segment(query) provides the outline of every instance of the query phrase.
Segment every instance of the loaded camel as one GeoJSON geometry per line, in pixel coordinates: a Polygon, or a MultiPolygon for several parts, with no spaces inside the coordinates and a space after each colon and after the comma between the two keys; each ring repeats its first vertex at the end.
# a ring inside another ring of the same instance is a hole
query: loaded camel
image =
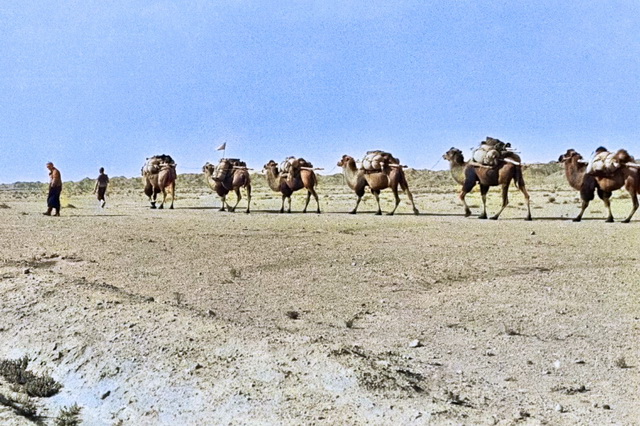
{"type": "Polygon", "coordinates": [[[344,154],[337,166],[342,167],[344,176],[347,184],[357,195],[357,202],[350,214],[356,214],[358,207],[365,192],[365,188],[368,186],[376,201],[378,208],[376,215],[382,215],[379,197],[381,191],[387,188],[391,188],[395,199],[395,205],[389,216],[394,214],[400,202],[400,198],[398,192],[398,186],[400,186],[407,196],[411,203],[415,215],[419,214],[418,210],[415,206],[403,169],[399,164],[395,165],[387,165],[383,171],[378,171],[367,173],[357,167],[356,162],[353,157],[344,154]]]}
{"type": "Polygon", "coordinates": [[[170,156],[164,155],[158,155],[148,158],[146,163],[141,170],[144,186],[144,192],[149,199],[152,209],[156,209],[156,202],[157,196],[161,191],[164,197],[158,208],[162,210],[167,197],[167,193],[171,193],[171,203],[169,208],[173,210],[173,205],[175,198],[175,184],[177,176],[176,169],[176,164],[170,156]]]}
{"type": "Polygon", "coordinates": [[[225,211],[225,204],[229,212],[234,212],[242,198],[240,189],[244,188],[246,193],[247,203],[246,213],[250,213],[251,189],[251,182],[250,175],[245,163],[235,159],[222,159],[217,167],[207,162],[202,169],[204,173],[207,183],[216,194],[221,197],[222,205],[219,211],[225,211]],[[226,197],[231,191],[235,192],[237,200],[234,206],[229,205],[226,197]]]}
{"type": "Polygon", "coordinates": [[[287,213],[291,213],[291,195],[304,187],[307,191],[306,201],[303,211],[305,214],[312,195],[317,203],[317,213],[321,213],[319,205],[319,199],[315,189],[317,182],[317,178],[312,165],[301,159],[296,159],[297,163],[293,163],[287,176],[279,169],[278,165],[275,161],[271,160],[265,165],[263,170],[266,174],[267,181],[269,186],[273,191],[281,193],[282,197],[282,203],[279,212],[283,214],[284,210],[285,200],[288,200],[288,206],[287,213]]]}
{"type": "MultiPolygon", "coordinates": [[[[573,220],[577,222],[581,220],[582,216],[590,201],[594,199],[594,191],[597,191],[598,196],[602,199],[608,212],[606,222],[614,222],[611,207],[610,199],[613,191],[624,187],[630,195],[633,205],[630,213],[623,223],[629,223],[639,206],[637,195],[640,193],[640,173],[637,167],[624,165],[611,173],[604,173],[598,172],[591,174],[586,174],[587,162],[583,160],[581,154],[570,148],[564,155],[560,156],[559,161],[564,164],[566,177],[570,185],[575,189],[579,190],[582,201],[581,211],[573,220]]],[[[625,150],[621,150],[617,152],[623,159],[623,164],[633,163],[633,159],[625,150]]]]}
{"type": "Polygon", "coordinates": [[[527,207],[527,215],[524,220],[532,221],[530,207],[530,198],[524,182],[520,157],[512,152],[505,153],[505,158],[499,162],[498,166],[494,167],[483,166],[478,164],[465,162],[463,152],[453,147],[442,156],[445,160],[449,161],[452,176],[462,187],[459,197],[464,204],[466,217],[470,216],[471,212],[465,200],[465,196],[479,183],[483,206],[483,211],[479,218],[487,220],[486,203],[486,196],[491,186],[502,186],[502,206],[498,213],[490,218],[496,221],[508,204],[508,192],[510,184],[513,181],[519,190],[523,193],[527,207]]]}

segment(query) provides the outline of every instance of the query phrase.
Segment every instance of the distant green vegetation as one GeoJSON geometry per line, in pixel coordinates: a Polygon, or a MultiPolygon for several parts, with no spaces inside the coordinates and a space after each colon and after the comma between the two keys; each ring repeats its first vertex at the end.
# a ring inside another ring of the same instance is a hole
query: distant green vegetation
{"type": "MultiPolygon", "coordinates": [[[[439,171],[406,169],[407,180],[413,193],[427,193],[431,192],[442,193],[455,192],[459,187],[452,179],[448,170],[439,171]]],[[[554,162],[542,164],[533,164],[525,166],[524,174],[529,190],[556,190],[569,189],[565,179],[562,166],[554,162]]],[[[11,184],[0,184],[0,198],[19,199],[44,196],[47,191],[47,184],[39,182],[18,182],[11,184]]],[[[190,195],[210,195],[211,191],[202,174],[187,173],[178,175],[177,186],[177,192],[179,196],[190,195]]],[[[111,195],[131,196],[141,196],[143,191],[142,178],[112,177],[109,191],[111,195]]],[[[86,178],[77,182],[64,182],[63,189],[63,196],[70,197],[91,194],[94,188],[95,179],[86,178]]],[[[349,192],[341,173],[323,176],[319,174],[318,179],[319,189],[331,188],[337,193],[349,192]]],[[[257,193],[267,193],[271,192],[267,185],[265,176],[255,173],[251,175],[253,191],[257,193]]]]}

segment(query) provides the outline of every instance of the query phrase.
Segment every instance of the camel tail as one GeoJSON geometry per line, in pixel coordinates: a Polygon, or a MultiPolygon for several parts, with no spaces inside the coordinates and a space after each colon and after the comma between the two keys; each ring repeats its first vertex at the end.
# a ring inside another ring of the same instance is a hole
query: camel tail
{"type": "Polygon", "coordinates": [[[523,176],[522,167],[520,166],[515,166],[514,182],[517,188],[521,190],[525,187],[525,182],[523,176]]]}

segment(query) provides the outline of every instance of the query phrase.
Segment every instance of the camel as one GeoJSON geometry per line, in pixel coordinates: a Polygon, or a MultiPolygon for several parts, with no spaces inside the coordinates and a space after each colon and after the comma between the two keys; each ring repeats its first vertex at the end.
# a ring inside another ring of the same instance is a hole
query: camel
{"type": "Polygon", "coordinates": [[[494,168],[480,165],[470,164],[464,161],[464,157],[461,150],[452,147],[448,152],[443,155],[443,158],[449,162],[452,176],[462,187],[459,197],[464,204],[466,217],[470,216],[471,212],[465,200],[465,196],[474,188],[477,182],[480,186],[483,207],[483,211],[479,218],[482,219],[487,219],[486,204],[486,196],[491,186],[502,186],[502,206],[498,213],[491,217],[492,220],[497,220],[502,212],[508,204],[508,192],[511,181],[513,181],[517,187],[523,194],[526,201],[527,209],[527,215],[524,220],[531,221],[530,198],[526,189],[522,173],[522,169],[520,157],[514,153],[506,153],[505,155],[510,161],[501,161],[499,165],[494,168]]]}
{"type": "Polygon", "coordinates": [[[301,168],[291,171],[292,175],[285,177],[278,168],[278,164],[271,159],[264,167],[269,187],[274,191],[282,194],[282,204],[279,212],[283,214],[284,210],[285,200],[288,200],[288,206],[287,213],[291,213],[291,196],[294,192],[304,188],[307,190],[307,195],[303,213],[307,213],[307,208],[310,202],[311,195],[313,196],[317,205],[317,213],[321,213],[319,205],[319,199],[315,189],[317,182],[317,178],[314,171],[310,168],[301,168]]]}
{"type": "Polygon", "coordinates": [[[177,176],[175,163],[171,157],[163,154],[148,158],[146,163],[141,170],[145,187],[144,192],[148,197],[151,204],[151,209],[156,209],[156,197],[161,191],[164,197],[158,208],[162,210],[167,197],[167,193],[171,193],[171,203],[169,208],[173,210],[173,205],[175,198],[175,184],[177,176]]]}
{"type": "MultiPolygon", "coordinates": [[[[225,163],[221,162],[218,167],[222,169],[216,170],[215,166],[207,162],[203,167],[205,178],[209,186],[221,197],[222,205],[219,211],[225,211],[225,204],[229,212],[234,212],[242,198],[240,188],[244,188],[246,192],[247,204],[246,213],[250,213],[251,189],[251,181],[248,169],[244,166],[235,166],[233,161],[225,163]],[[235,192],[237,199],[234,206],[229,205],[226,197],[231,191],[235,192]]],[[[244,164],[236,160],[236,164],[244,164]]]]}
{"type": "Polygon", "coordinates": [[[365,188],[368,186],[376,201],[378,208],[376,215],[382,215],[379,197],[380,193],[383,189],[390,188],[394,195],[395,201],[395,205],[392,211],[387,214],[391,215],[394,214],[400,202],[400,198],[398,192],[399,185],[410,201],[413,209],[413,213],[417,215],[419,212],[414,203],[412,194],[409,189],[407,181],[402,167],[388,167],[388,171],[380,171],[367,173],[363,170],[359,170],[353,157],[344,154],[337,166],[342,167],[344,176],[347,184],[357,194],[357,202],[350,214],[356,214],[358,207],[365,192],[365,188]]]}
{"type": "MultiPolygon", "coordinates": [[[[581,155],[573,149],[569,149],[565,154],[559,157],[559,161],[564,164],[566,177],[570,185],[574,188],[580,191],[582,202],[581,211],[573,221],[579,222],[590,201],[594,199],[594,191],[602,199],[608,212],[606,222],[615,222],[612,214],[610,200],[612,192],[623,187],[627,190],[631,197],[633,205],[632,209],[627,218],[621,222],[628,224],[638,208],[639,204],[637,196],[640,192],[640,173],[638,169],[633,167],[624,166],[609,174],[596,173],[592,175],[586,173],[587,163],[583,160],[581,155]]],[[[625,153],[628,157],[629,162],[633,162],[633,158],[629,156],[625,153]]]]}

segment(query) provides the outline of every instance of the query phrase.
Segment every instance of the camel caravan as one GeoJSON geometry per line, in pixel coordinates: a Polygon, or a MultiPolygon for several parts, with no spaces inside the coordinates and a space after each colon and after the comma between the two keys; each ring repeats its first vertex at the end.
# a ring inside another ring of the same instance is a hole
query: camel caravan
{"type": "MultiPolygon", "coordinates": [[[[471,153],[467,162],[461,150],[453,147],[442,156],[448,161],[453,179],[462,186],[458,196],[464,207],[464,215],[468,218],[472,213],[466,201],[466,196],[475,186],[479,185],[483,209],[477,218],[497,220],[509,203],[508,193],[511,183],[523,194],[526,207],[525,220],[532,220],[529,194],[523,176],[524,165],[510,143],[488,136],[471,153]],[[501,186],[502,204],[498,212],[489,218],[486,203],[488,191],[493,186],[501,186]]],[[[579,153],[571,148],[557,160],[564,165],[565,173],[569,185],[580,193],[581,205],[580,213],[572,220],[579,222],[591,201],[598,195],[603,201],[608,213],[606,221],[612,223],[611,200],[612,192],[622,188],[627,190],[633,203],[632,210],[623,222],[628,224],[639,207],[638,198],[640,191],[640,164],[624,149],[611,152],[600,146],[590,161],[585,161],[579,153]]],[[[349,213],[356,214],[367,187],[375,199],[377,206],[376,215],[382,215],[379,194],[388,187],[393,193],[395,203],[388,215],[394,215],[400,203],[399,188],[406,194],[414,214],[419,215],[404,172],[406,166],[389,152],[375,150],[367,152],[360,161],[344,154],[336,166],[341,167],[346,185],[357,195],[356,204],[349,213]]],[[[278,163],[271,160],[262,168],[268,187],[281,195],[280,213],[291,213],[291,195],[297,191],[306,188],[306,200],[302,212],[306,213],[312,196],[316,203],[316,214],[321,212],[317,188],[318,181],[315,171],[321,170],[305,159],[291,156],[278,163]]],[[[243,198],[240,190],[244,190],[247,202],[246,213],[251,211],[251,170],[241,159],[223,158],[215,165],[208,162],[202,167],[205,180],[210,187],[221,199],[220,211],[234,212],[243,198]],[[226,196],[233,191],[236,195],[236,202],[232,207],[226,196]]],[[[163,194],[162,200],[157,208],[162,209],[167,199],[167,194],[171,196],[170,210],[175,198],[176,162],[168,155],[162,154],[149,157],[142,169],[145,194],[149,197],[152,209],[156,208],[156,200],[159,193],[163,194]]]]}

